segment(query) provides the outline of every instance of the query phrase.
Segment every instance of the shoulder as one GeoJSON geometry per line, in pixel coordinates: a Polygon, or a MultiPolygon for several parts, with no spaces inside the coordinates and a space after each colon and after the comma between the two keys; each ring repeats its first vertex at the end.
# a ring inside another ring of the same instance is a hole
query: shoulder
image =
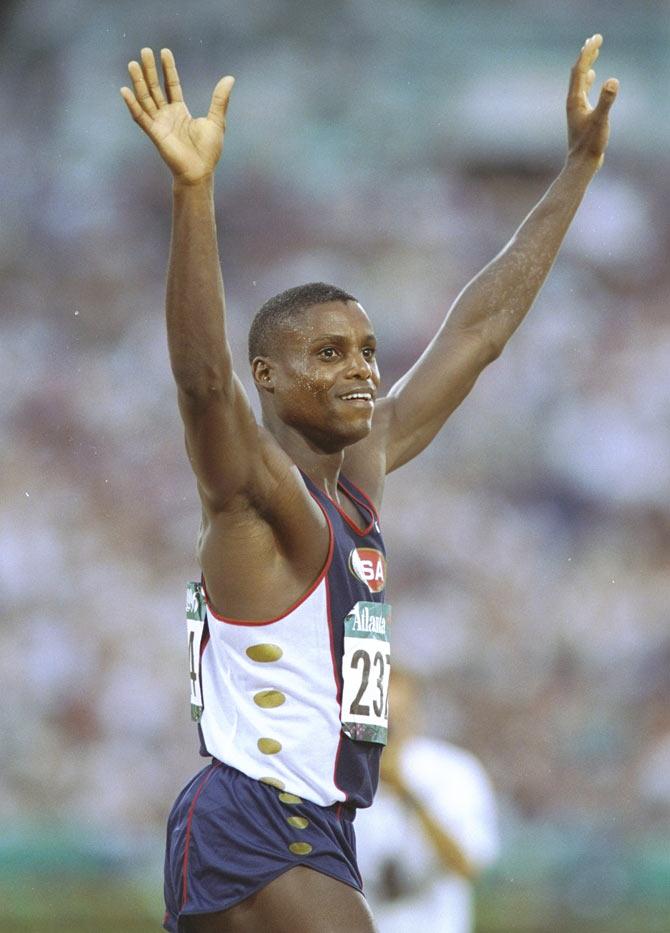
{"type": "Polygon", "coordinates": [[[386,474],[386,459],[388,432],[392,414],[392,400],[383,397],[377,403],[370,435],[345,449],[342,472],[349,480],[367,495],[378,511],[380,511],[386,474]]]}

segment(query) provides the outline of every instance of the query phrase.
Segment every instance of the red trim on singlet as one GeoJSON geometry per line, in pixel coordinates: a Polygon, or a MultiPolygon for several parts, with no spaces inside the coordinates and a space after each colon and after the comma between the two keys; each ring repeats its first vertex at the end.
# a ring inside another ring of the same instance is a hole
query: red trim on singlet
{"type": "Polygon", "coordinates": [[[347,477],[345,477],[346,481],[362,496],[362,500],[357,499],[354,495],[354,500],[360,504],[370,509],[377,521],[379,521],[379,514],[374,504],[371,499],[367,494],[367,493],[354,483],[347,477]]]}
{"type": "Polygon", "coordinates": [[[329,532],[329,547],[327,556],[324,566],[316,579],[307,592],[286,610],[277,616],[268,620],[240,620],[222,616],[211,606],[203,574],[202,582],[208,610],[217,620],[231,625],[248,626],[263,626],[275,623],[288,616],[300,606],[315,591],[322,581],[326,577],[331,565],[334,551],[335,535],[331,522],[326,510],[315,495],[308,489],[309,493],[320,508],[326,519],[329,532]]]}
{"type": "Polygon", "coordinates": [[[360,529],[358,526],[339,505],[338,503],[324,492],[327,497],[350,527],[361,537],[367,536],[373,528],[376,518],[376,514],[373,509],[364,502],[358,499],[338,480],[338,487],[354,505],[362,506],[368,512],[370,517],[370,521],[364,529],[360,529]]]}
{"type": "Polygon", "coordinates": [[[342,692],[342,686],[340,670],[340,666],[337,661],[335,649],[334,630],[332,623],[331,611],[330,590],[327,578],[326,580],[327,623],[328,624],[331,659],[336,689],[336,698],[341,710],[342,692]]]}
{"type": "MultiPolygon", "coordinates": [[[[340,712],[340,724],[341,722],[342,684],[341,676],[337,677],[340,669],[336,659],[334,637],[334,630],[332,622],[330,594],[328,580],[326,577],[326,590],[327,618],[330,640],[331,659],[336,689],[336,698],[340,712]]],[[[337,749],[334,761],[333,770],[333,783],[342,794],[344,794],[345,802],[349,799],[349,796],[344,788],[340,787],[336,780],[337,770],[344,734],[340,727],[337,749]]],[[[338,819],[340,814],[340,810],[338,810],[338,819]]]]}
{"type": "MultiPolygon", "coordinates": [[[[345,737],[344,732],[340,730],[337,749],[333,767],[333,782],[338,789],[344,794],[345,800],[340,804],[346,804],[349,799],[349,795],[345,789],[338,784],[336,778],[339,759],[342,748],[342,744],[345,737]]],[[[339,818],[341,810],[338,814],[338,818],[339,818]]]]}
{"type": "Polygon", "coordinates": [[[203,777],[198,786],[188,812],[183,863],[182,866],[182,899],[181,910],[185,906],[188,896],[188,887],[187,880],[190,839],[191,833],[191,826],[195,808],[199,795],[207,782],[216,769],[222,764],[219,762],[216,764],[212,764],[211,769],[203,777]]]}

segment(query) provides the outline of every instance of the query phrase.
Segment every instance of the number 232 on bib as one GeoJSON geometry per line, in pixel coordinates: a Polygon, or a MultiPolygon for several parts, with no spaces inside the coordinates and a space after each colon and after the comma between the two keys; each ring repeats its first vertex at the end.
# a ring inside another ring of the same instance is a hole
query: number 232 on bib
{"type": "Polygon", "coordinates": [[[344,620],[344,649],[342,665],[343,685],[341,719],[343,732],[351,739],[386,744],[388,732],[388,692],[390,669],[390,650],[389,633],[391,618],[391,606],[385,603],[361,601],[356,603],[344,620]]]}

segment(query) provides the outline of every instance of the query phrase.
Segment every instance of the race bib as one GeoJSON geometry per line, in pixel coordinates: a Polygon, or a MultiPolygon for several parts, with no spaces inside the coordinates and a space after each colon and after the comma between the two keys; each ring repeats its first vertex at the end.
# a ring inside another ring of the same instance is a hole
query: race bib
{"type": "Polygon", "coordinates": [[[390,650],[389,633],[391,617],[391,607],[386,603],[359,601],[344,620],[344,650],[342,666],[343,686],[341,719],[343,732],[351,739],[386,744],[388,731],[388,689],[390,670],[390,650]]]}
{"type": "Polygon", "coordinates": [[[190,693],[191,719],[196,722],[200,721],[203,709],[203,703],[200,673],[200,650],[206,618],[206,604],[204,590],[200,582],[188,582],[186,593],[186,609],[190,678],[190,693]]]}

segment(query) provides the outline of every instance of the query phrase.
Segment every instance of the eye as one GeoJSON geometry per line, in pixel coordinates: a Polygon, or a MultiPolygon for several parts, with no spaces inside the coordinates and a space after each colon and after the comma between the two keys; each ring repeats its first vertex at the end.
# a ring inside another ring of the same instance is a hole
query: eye
{"type": "Polygon", "coordinates": [[[334,359],[337,353],[336,349],[332,347],[326,347],[319,351],[319,356],[324,359],[329,360],[334,359]]]}
{"type": "Polygon", "coordinates": [[[363,349],[363,354],[366,359],[374,359],[376,351],[374,347],[367,347],[363,349]]]}

